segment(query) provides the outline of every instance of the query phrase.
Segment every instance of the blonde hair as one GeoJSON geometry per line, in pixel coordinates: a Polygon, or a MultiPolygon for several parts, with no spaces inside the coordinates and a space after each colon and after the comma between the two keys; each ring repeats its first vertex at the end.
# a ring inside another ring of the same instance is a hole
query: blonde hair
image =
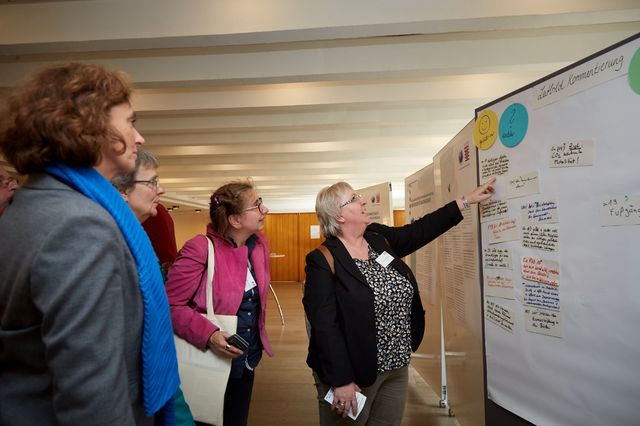
{"type": "Polygon", "coordinates": [[[348,183],[341,181],[321,189],[316,198],[315,208],[318,220],[320,223],[320,229],[325,238],[336,237],[341,234],[341,230],[340,225],[337,220],[340,214],[341,207],[340,207],[342,195],[353,189],[348,183]]]}

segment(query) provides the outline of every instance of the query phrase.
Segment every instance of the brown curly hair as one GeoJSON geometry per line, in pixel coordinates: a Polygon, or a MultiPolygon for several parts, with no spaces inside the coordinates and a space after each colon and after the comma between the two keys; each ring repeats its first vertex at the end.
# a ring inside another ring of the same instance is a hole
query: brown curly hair
{"type": "Polygon", "coordinates": [[[110,125],[110,108],[129,101],[132,89],[128,78],[121,71],[109,71],[96,65],[73,63],[46,67],[32,74],[9,95],[0,112],[0,150],[6,159],[22,174],[40,172],[49,165],[57,162],[72,166],[94,166],[100,161],[102,148],[114,143],[122,145],[121,154],[126,151],[125,139],[110,125]]]}
{"type": "Polygon", "coordinates": [[[255,189],[253,182],[248,181],[238,181],[229,183],[222,186],[213,192],[210,198],[210,216],[212,229],[219,235],[225,236],[230,225],[228,220],[229,216],[242,213],[244,206],[243,194],[251,190],[255,189]]]}

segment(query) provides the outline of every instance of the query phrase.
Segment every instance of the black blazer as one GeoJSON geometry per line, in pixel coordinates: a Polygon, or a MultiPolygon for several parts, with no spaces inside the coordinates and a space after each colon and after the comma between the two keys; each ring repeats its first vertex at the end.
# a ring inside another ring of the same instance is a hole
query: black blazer
{"type": "MultiPolygon", "coordinates": [[[[323,383],[335,387],[354,382],[361,387],[373,385],[377,375],[377,349],[373,292],[339,238],[331,237],[323,243],[334,256],[335,276],[331,271],[324,255],[317,248],[306,256],[306,277],[303,303],[310,326],[310,338],[307,364],[316,372],[323,383]]],[[[422,247],[461,221],[462,216],[457,205],[454,201],[410,224],[397,228],[376,224],[369,225],[363,237],[377,253],[387,252],[395,258],[390,265],[410,281],[414,289],[411,312],[411,347],[414,352],[422,341],[425,325],[424,313],[415,277],[408,266],[400,259],[422,247]]]]}

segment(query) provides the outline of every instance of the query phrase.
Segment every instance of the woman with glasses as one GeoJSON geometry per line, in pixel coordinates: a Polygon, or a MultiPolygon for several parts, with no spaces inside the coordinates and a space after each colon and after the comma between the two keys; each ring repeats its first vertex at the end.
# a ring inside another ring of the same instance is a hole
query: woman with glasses
{"type": "Polygon", "coordinates": [[[142,228],[110,182],[115,176],[134,171],[138,149],[145,141],[135,127],[135,113],[130,103],[132,88],[122,73],[87,64],[57,64],[35,72],[9,94],[0,114],[0,151],[19,173],[29,176],[0,221],[0,425],[146,425],[174,423],[173,396],[179,384],[176,357],[168,305],[159,268],[151,245],[142,228]]]}
{"type": "Polygon", "coordinates": [[[210,222],[206,230],[206,236],[198,235],[185,243],[168,273],[166,287],[174,330],[176,334],[202,350],[210,350],[222,357],[233,358],[232,366],[224,398],[224,426],[246,425],[254,380],[254,370],[261,359],[263,349],[270,357],[272,353],[265,329],[266,305],[270,282],[269,267],[269,251],[266,239],[261,232],[268,210],[250,182],[234,182],[225,185],[214,191],[210,199],[210,222]],[[218,315],[238,315],[237,334],[248,343],[248,348],[244,351],[236,347],[228,340],[230,334],[220,329],[200,314],[206,313],[207,237],[213,242],[215,257],[213,284],[214,312],[218,315]]]}
{"type": "Polygon", "coordinates": [[[157,172],[158,162],[155,156],[149,152],[138,148],[136,162],[136,167],[134,171],[123,175],[118,176],[112,180],[112,183],[121,194],[140,223],[157,214],[157,208],[161,195],[165,193],[164,188],[160,186],[157,172]]]}
{"type": "Polygon", "coordinates": [[[399,425],[403,415],[408,384],[408,368],[411,352],[417,350],[423,337],[425,322],[416,280],[410,269],[401,259],[422,247],[461,221],[463,217],[461,211],[492,196],[494,179],[473,191],[408,225],[396,228],[370,222],[366,209],[366,202],[346,182],[339,182],[321,190],[316,199],[316,211],[322,232],[326,240],[320,248],[309,253],[306,258],[306,277],[303,304],[310,326],[310,338],[307,364],[312,368],[318,393],[320,425],[330,425],[355,422],[344,419],[350,412],[357,413],[356,392],[360,392],[368,398],[355,424],[399,425]],[[332,405],[323,401],[330,388],[334,393],[332,405]]]}
{"type": "MultiPolygon", "coordinates": [[[[138,148],[134,171],[116,177],[111,181],[127,203],[138,220],[141,224],[158,214],[159,197],[166,192],[160,185],[157,171],[158,165],[158,160],[151,152],[138,148]]],[[[175,397],[176,426],[194,425],[194,422],[190,410],[184,399],[182,392],[179,388],[175,397]]],[[[175,248],[175,237],[172,232],[170,235],[159,235],[154,237],[168,238],[173,240],[173,244],[175,248]]],[[[167,270],[158,260],[164,280],[166,278],[167,270]]]]}

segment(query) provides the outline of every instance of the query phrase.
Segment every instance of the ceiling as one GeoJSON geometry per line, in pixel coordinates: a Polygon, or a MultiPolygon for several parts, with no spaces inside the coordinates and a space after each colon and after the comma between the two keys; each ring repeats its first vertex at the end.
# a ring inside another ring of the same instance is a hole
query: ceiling
{"type": "Polygon", "coordinates": [[[232,179],[251,177],[272,212],[312,211],[318,189],[342,179],[358,188],[391,181],[395,208],[404,208],[404,178],[432,162],[432,157],[473,118],[473,109],[640,31],[640,0],[539,0],[534,2],[451,0],[260,0],[191,0],[185,3],[168,0],[81,0],[75,1],[0,1],[0,88],[12,87],[30,70],[57,61],[86,61],[126,70],[137,88],[133,102],[138,114],[138,127],[146,140],[146,147],[159,156],[161,183],[167,192],[162,201],[186,209],[207,208],[210,191],[232,179]]]}

